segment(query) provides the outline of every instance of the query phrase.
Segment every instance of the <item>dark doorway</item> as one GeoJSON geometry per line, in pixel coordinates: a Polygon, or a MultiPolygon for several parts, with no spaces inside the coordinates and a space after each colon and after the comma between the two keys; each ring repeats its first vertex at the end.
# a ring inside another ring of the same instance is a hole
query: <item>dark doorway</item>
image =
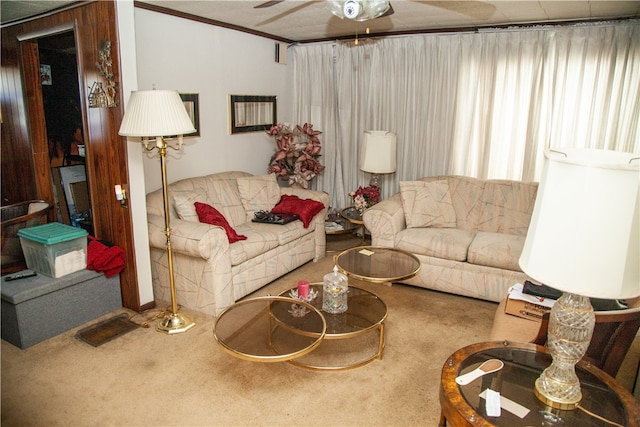
{"type": "Polygon", "coordinates": [[[91,203],[88,188],[88,178],[85,165],[86,154],[82,110],[80,94],[76,45],[73,31],[65,32],[38,38],[38,51],[40,70],[40,78],[46,125],[49,157],[57,207],[58,221],[71,225],[81,227],[93,234],[91,203]]]}

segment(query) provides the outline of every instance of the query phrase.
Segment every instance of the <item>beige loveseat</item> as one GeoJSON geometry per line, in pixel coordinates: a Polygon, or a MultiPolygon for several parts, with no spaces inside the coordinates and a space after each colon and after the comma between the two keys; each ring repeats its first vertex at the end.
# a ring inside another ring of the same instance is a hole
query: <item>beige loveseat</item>
{"type": "Polygon", "coordinates": [[[365,226],[372,235],[372,245],[398,248],[414,254],[420,259],[421,269],[418,275],[402,282],[430,289],[497,302],[504,298],[510,286],[527,278],[518,264],[531,217],[537,191],[537,184],[504,180],[487,180],[458,176],[438,176],[422,178],[416,182],[402,183],[400,192],[368,209],[363,216],[365,226]],[[409,216],[411,228],[407,228],[406,206],[411,206],[409,216]]]}
{"type": "MultiPolygon", "coordinates": [[[[183,306],[215,316],[236,301],[286,273],[311,260],[315,261],[325,256],[326,248],[324,224],[329,198],[327,193],[297,188],[280,188],[273,175],[253,176],[244,172],[226,172],[182,180],[169,185],[169,205],[172,232],[171,236],[178,303],[183,306]],[[320,202],[325,206],[305,228],[300,220],[283,225],[256,223],[251,222],[255,210],[271,210],[283,194],[295,195],[302,199],[312,199],[320,202]],[[238,234],[246,236],[246,240],[230,243],[224,228],[199,222],[194,206],[195,201],[210,205],[219,211],[238,234]]],[[[157,300],[170,302],[169,282],[162,190],[147,194],[147,206],[154,295],[157,300]]]]}

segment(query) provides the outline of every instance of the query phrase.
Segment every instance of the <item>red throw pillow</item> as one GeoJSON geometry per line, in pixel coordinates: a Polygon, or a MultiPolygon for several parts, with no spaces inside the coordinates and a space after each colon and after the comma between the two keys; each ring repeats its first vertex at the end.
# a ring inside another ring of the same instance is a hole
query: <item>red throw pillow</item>
{"type": "Polygon", "coordinates": [[[200,222],[209,224],[219,226],[225,229],[229,243],[234,243],[240,240],[245,240],[248,238],[243,235],[238,235],[234,229],[230,225],[224,216],[220,212],[210,205],[198,202],[195,202],[194,205],[200,222]]]}
{"type": "Polygon", "coordinates": [[[324,204],[320,202],[310,199],[301,199],[294,195],[285,195],[287,194],[281,196],[279,203],[271,210],[272,213],[293,214],[298,215],[303,224],[304,228],[308,228],[309,225],[314,216],[324,209],[324,204]]]}

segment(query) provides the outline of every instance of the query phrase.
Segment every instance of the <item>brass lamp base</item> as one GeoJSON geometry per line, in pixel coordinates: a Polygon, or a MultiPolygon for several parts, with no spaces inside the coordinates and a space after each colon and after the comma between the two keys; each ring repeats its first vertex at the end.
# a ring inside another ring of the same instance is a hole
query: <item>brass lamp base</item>
{"type": "Polygon", "coordinates": [[[545,394],[540,388],[539,383],[541,381],[539,377],[535,383],[534,392],[535,396],[543,403],[548,406],[556,409],[565,410],[572,410],[576,409],[582,397],[581,393],[578,394],[578,396],[571,400],[567,399],[563,399],[545,394]]]}
{"type": "Polygon", "coordinates": [[[170,313],[158,322],[156,329],[159,332],[163,332],[167,334],[174,334],[186,332],[190,329],[195,326],[195,322],[188,318],[178,313],[170,313]]]}

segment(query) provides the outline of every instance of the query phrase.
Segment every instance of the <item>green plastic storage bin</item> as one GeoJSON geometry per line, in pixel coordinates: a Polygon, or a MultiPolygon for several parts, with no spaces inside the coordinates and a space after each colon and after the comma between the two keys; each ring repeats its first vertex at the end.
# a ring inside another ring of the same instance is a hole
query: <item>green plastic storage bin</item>
{"type": "Polygon", "coordinates": [[[86,268],[87,250],[87,230],[55,222],[22,229],[18,233],[28,269],[32,270],[50,277],[58,278],[86,268]]]}

